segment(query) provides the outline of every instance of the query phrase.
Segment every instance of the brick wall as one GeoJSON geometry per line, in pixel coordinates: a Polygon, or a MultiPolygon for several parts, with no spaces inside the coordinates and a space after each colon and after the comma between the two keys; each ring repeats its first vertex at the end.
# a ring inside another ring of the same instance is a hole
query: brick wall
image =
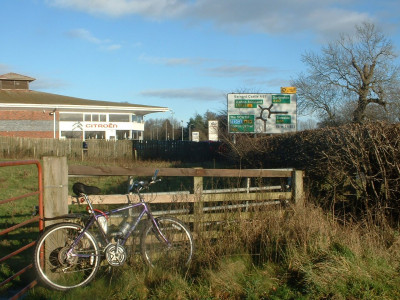
{"type": "MultiPolygon", "coordinates": [[[[54,134],[54,116],[49,114],[53,111],[47,110],[34,111],[26,110],[6,110],[4,111],[0,111],[0,136],[24,137],[41,138],[53,138],[54,134]]],[[[56,111],[56,138],[58,138],[58,127],[59,113],[56,111]]]]}
{"type": "MultiPolygon", "coordinates": [[[[53,138],[53,131],[40,131],[42,132],[34,131],[0,131],[0,136],[22,137],[33,138],[53,138]]],[[[58,139],[58,134],[56,131],[56,136],[58,139]]]]}
{"type": "MultiPolygon", "coordinates": [[[[0,120],[52,120],[53,122],[53,115],[50,115],[51,111],[47,110],[36,111],[22,110],[6,110],[4,111],[0,111],[0,120]]],[[[58,120],[59,116],[59,112],[56,112],[56,120],[58,120]]]]}

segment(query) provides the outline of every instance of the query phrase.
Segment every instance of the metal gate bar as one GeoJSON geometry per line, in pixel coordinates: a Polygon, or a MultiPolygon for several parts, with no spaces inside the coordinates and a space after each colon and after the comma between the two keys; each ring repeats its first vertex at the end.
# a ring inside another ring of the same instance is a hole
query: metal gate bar
{"type": "MultiPolygon", "coordinates": [[[[14,161],[0,162],[0,167],[8,167],[26,165],[36,165],[38,171],[37,175],[38,179],[38,190],[30,193],[14,197],[0,201],[0,205],[6,203],[33,196],[38,194],[38,211],[39,215],[8,228],[0,232],[0,236],[1,236],[26,225],[35,222],[39,222],[39,232],[43,231],[44,227],[43,216],[44,218],[43,199],[42,169],[41,163],[37,160],[26,160],[22,161],[14,161]]],[[[32,242],[1,258],[0,257],[0,262],[6,261],[8,259],[20,253],[29,248],[34,246],[37,242],[32,242]]],[[[14,279],[33,267],[34,265],[30,264],[23,268],[2,282],[0,284],[0,288],[14,279]]],[[[17,299],[21,296],[27,291],[33,287],[37,284],[37,280],[34,280],[26,286],[11,298],[9,299],[17,299]]]]}

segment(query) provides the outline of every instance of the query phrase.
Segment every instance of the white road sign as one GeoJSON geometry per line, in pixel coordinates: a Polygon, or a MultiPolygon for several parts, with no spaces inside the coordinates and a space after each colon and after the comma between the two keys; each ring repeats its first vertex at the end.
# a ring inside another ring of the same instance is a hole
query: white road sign
{"type": "Polygon", "coordinates": [[[262,93],[258,94],[228,94],[228,125],[230,133],[261,133],[272,134],[289,132],[293,132],[297,130],[297,109],[296,94],[269,94],[262,93]]]}

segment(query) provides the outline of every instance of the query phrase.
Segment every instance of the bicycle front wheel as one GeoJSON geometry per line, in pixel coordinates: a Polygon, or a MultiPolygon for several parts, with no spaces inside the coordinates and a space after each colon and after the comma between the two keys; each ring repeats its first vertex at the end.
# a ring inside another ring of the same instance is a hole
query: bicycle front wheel
{"type": "Polygon", "coordinates": [[[51,288],[58,290],[67,290],[85,285],[93,279],[100,265],[100,260],[98,244],[92,234],[86,231],[70,252],[71,247],[84,228],[80,225],[72,223],[61,223],[50,227],[45,231],[39,239],[36,245],[34,255],[34,266],[41,281],[51,288]]]}
{"type": "Polygon", "coordinates": [[[144,260],[150,267],[168,269],[180,269],[189,265],[192,259],[194,248],[194,243],[193,238],[188,228],[178,219],[171,217],[160,217],[154,220],[157,223],[160,233],[152,221],[149,221],[145,229],[142,233],[141,240],[141,252],[144,260]]]}

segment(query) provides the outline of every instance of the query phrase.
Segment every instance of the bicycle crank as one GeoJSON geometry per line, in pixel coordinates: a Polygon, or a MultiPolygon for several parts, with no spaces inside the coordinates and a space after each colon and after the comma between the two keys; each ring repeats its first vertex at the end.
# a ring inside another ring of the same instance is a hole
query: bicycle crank
{"type": "Polygon", "coordinates": [[[111,244],[106,247],[105,251],[105,255],[108,262],[111,266],[119,266],[123,265],[126,260],[127,256],[126,250],[123,246],[114,244],[111,244]]]}

